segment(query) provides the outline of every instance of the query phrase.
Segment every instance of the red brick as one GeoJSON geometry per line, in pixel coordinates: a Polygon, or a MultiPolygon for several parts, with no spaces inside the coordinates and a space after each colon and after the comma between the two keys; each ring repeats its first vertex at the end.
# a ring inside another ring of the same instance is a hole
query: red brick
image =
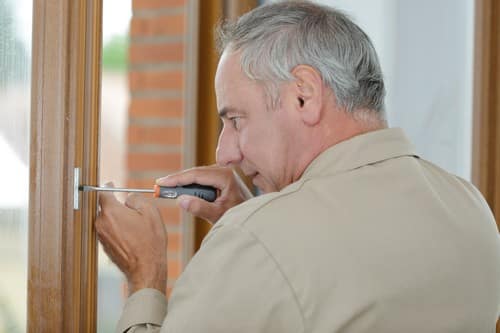
{"type": "Polygon", "coordinates": [[[179,118],[183,116],[183,109],[184,105],[182,99],[143,99],[133,98],[130,105],[129,110],[129,116],[154,117],[179,118]]]}
{"type": "Polygon", "coordinates": [[[182,43],[155,44],[137,43],[132,43],[129,52],[129,61],[131,64],[148,63],[171,62],[182,62],[184,59],[184,44],[182,43]]]}
{"type": "Polygon", "coordinates": [[[178,90],[183,89],[183,71],[132,71],[129,74],[129,86],[132,91],[139,90],[156,90],[167,89],[178,90]]]}
{"type": "Polygon", "coordinates": [[[178,145],[182,143],[182,127],[149,127],[133,125],[130,125],[128,129],[128,144],[147,144],[170,145],[178,145]]]}
{"type": "Polygon", "coordinates": [[[182,160],[182,155],[179,153],[129,153],[127,157],[128,171],[141,171],[164,170],[178,170],[181,168],[182,160]]]}
{"type": "Polygon", "coordinates": [[[168,15],[164,15],[152,18],[138,17],[133,17],[131,21],[130,34],[132,37],[149,36],[174,36],[183,35],[185,32],[185,15],[181,13],[182,14],[168,15]]]}
{"type": "Polygon", "coordinates": [[[181,209],[176,206],[171,207],[164,206],[160,207],[159,207],[161,215],[165,224],[167,225],[167,229],[168,231],[168,226],[177,226],[181,224],[181,214],[180,210],[181,209]]]}
{"type": "Polygon", "coordinates": [[[127,183],[127,187],[132,188],[152,188],[155,183],[155,179],[128,179],[127,183]]]}
{"type": "Polygon", "coordinates": [[[168,7],[178,7],[183,6],[186,4],[187,0],[133,0],[132,5],[134,9],[156,9],[168,7]]]}
{"type": "MultiPolygon", "coordinates": [[[[129,61],[132,69],[129,73],[129,86],[131,91],[164,90],[173,90],[182,92],[184,88],[184,69],[178,68],[167,70],[154,64],[182,64],[185,60],[185,44],[183,40],[187,27],[186,13],[179,13],[179,9],[186,6],[188,0],[133,0],[133,7],[137,15],[132,18],[130,29],[132,41],[129,51],[129,61]],[[154,44],[149,37],[168,37],[166,38],[154,38],[154,44]],[[166,43],[158,43],[162,39],[167,39],[166,43]],[[153,10],[161,10],[156,14],[153,10]]],[[[182,169],[182,153],[158,153],[128,152],[127,157],[127,170],[138,178],[128,180],[127,186],[141,188],[152,188],[156,179],[142,178],[141,175],[149,175],[154,172],[161,174],[163,169],[165,174],[182,169]]],[[[167,295],[171,294],[173,283],[182,273],[182,263],[179,259],[182,249],[183,235],[180,228],[182,215],[181,210],[173,200],[157,200],[156,202],[168,231],[169,227],[172,231],[168,233],[168,278],[167,295]]],[[[184,100],[180,97],[132,98],[129,109],[129,118],[144,118],[173,119],[181,120],[185,116],[184,107],[184,100]]],[[[134,122],[128,126],[128,142],[140,148],[140,144],[146,144],[169,145],[182,147],[182,126],[174,126],[170,127],[163,125],[147,127],[134,122]]]]}
{"type": "Polygon", "coordinates": [[[167,267],[168,265],[168,279],[177,279],[181,273],[182,271],[182,266],[179,260],[175,260],[171,259],[173,260],[168,260],[167,267]]]}
{"type": "Polygon", "coordinates": [[[168,239],[167,250],[170,252],[175,252],[180,253],[182,250],[181,246],[182,236],[180,233],[168,233],[168,239]]]}

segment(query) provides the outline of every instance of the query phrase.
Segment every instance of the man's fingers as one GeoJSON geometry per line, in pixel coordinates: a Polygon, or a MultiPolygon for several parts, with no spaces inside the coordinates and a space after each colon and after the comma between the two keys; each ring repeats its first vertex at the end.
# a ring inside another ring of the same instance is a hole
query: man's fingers
{"type": "Polygon", "coordinates": [[[217,188],[222,189],[227,185],[228,174],[232,173],[231,169],[219,168],[209,166],[207,167],[199,167],[187,170],[161,178],[156,181],[157,184],[163,186],[180,186],[194,183],[213,186],[217,188]]]}
{"type": "Polygon", "coordinates": [[[125,205],[130,208],[137,211],[142,211],[144,208],[146,204],[146,200],[142,195],[133,193],[129,194],[125,202],[125,205]]]}
{"type": "Polygon", "coordinates": [[[196,216],[200,217],[214,223],[223,215],[225,211],[252,197],[251,193],[241,180],[239,176],[229,167],[223,167],[216,165],[197,167],[176,173],[163,178],[157,179],[156,183],[161,186],[179,186],[196,183],[202,185],[212,186],[219,190],[216,201],[213,204],[199,198],[185,196],[179,198],[179,205],[185,210],[196,216]]]}
{"type": "MultiPolygon", "coordinates": [[[[111,205],[113,205],[120,202],[116,199],[116,198],[112,192],[99,192],[98,195],[98,201],[101,208],[111,205]]],[[[105,187],[113,188],[114,186],[113,182],[108,182],[103,185],[105,187]]]]}
{"type": "Polygon", "coordinates": [[[206,201],[197,197],[186,195],[182,195],[177,199],[179,204],[183,209],[192,214],[199,217],[214,223],[219,219],[216,213],[219,209],[212,203],[206,201]]]}
{"type": "Polygon", "coordinates": [[[98,200],[99,204],[101,207],[101,209],[104,209],[113,205],[120,204],[120,202],[116,199],[115,195],[111,192],[100,192],[98,195],[98,200]]]}

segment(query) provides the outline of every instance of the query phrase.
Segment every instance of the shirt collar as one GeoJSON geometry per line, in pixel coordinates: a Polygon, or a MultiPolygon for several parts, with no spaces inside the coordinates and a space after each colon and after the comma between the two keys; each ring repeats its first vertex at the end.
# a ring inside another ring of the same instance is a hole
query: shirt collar
{"type": "Polygon", "coordinates": [[[367,165],[372,164],[386,160],[404,156],[412,156],[417,157],[414,147],[400,128],[389,128],[387,129],[377,130],[358,135],[334,145],[323,152],[309,164],[301,178],[303,180],[312,178],[319,175],[330,174],[334,174],[355,169],[367,165]]]}

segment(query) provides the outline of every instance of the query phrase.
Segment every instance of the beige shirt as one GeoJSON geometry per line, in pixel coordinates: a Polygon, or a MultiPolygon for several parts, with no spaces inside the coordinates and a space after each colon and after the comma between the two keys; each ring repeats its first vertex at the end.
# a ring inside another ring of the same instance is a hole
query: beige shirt
{"type": "Polygon", "coordinates": [[[117,331],[180,333],[208,332],[213,333],[264,332],[421,333],[443,332],[466,333],[493,332],[500,310],[500,242],[494,218],[480,193],[467,182],[416,156],[413,148],[400,129],[386,129],[358,136],[331,147],[311,163],[299,181],[278,192],[257,197],[228,211],[207,235],[200,250],[193,258],[175,285],[167,308],[167,300],[160,292],[150,289],[139,290],[128,299],[117,331]]]}

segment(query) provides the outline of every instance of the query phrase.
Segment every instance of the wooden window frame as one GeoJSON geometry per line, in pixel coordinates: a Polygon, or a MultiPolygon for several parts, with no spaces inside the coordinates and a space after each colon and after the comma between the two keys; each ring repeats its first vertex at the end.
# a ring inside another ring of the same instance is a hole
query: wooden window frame
{"type": "MultiPolygon", "coordinates": [[[[500,127],[500,19],[500,3],[495,0],[475,0],[474,69],[473,135],[472,156],[472,181],[483,194],[495,216],[500,215],[500,144],[498,134],[500,127]]],[[[496,325],[496,332],[500,333],[500,319],[496,325]]],[[[500,224],[497,216],[497,226],[500,231],[500,224]]]]}
{"type": "MultiPolygon", "coordinates": [[[[198,31],[199,35],[198,54],[198,90],[197,98],[198,102],[197,121],[197,128],[196,165],[211,165],[215,163],[215,153],[219,134],[221,129],[221,125],[216,108],[216,99],[214,85],[215,74],[219,58],[216,49],[214,38],[214,28],[217,23],[224,19],[234,20],[246,12],[258,6],[259,1],[255,0],[219,0],[203,1],[199,0],[199,24],[198,31]]],[[[211,225],[202,219],[196,219],[196,226],[194,232],[194,240],[195,252],[199,249],[204,238],[211,228],[211,225]]],[[[251,186],[250,181],[246,184],[251,186]]]]}
{"type": "MultiPolygon", "coordinates": [[[[473,145],[472,154],[473,158],[472,173],[472,180],[485,197],[495,215],[500,214],[500,144],[498,134],[500,127],[500,19],[500,3],[495,0],[475,0],[475,22],[474,89],[473,124],[473,145]]],[[[500,225],[497,217],[497,225],[500,225]]]]}
{"type": "MultiPolygon", "coordinates": [[[[218,57],[215,47],[213,32],[213,26],[222,18],[223,0],[214,0],[212,1],[199,1],[199,19],[198,32],[199,36],[198,51],[198,62],[197,67],[198,75],[196,133],[196,165],[210,165],[215,163],[215,152],[220,128],[219,119],[217,115],[215,92],[213,86],[218,57]]],[[[194,233],[194,252],[199,249],[202,241],[211,228],[210,224],[201,219],[196,218],[194,233]]]]}
{"type": "Polygon", "coordinates": [[[99,118],[102,0],[34,0],[33,5],[33,34],[30,160],[29,254],[28,281],[28,332],[96,332],[97,258],[97,242],[92,221],[96,211],[96,194],[79,195],[80,209],[74,210],[74,168],[80,168],[80,183],[96,184],[98,175],[98,148],[99,118]]]}

